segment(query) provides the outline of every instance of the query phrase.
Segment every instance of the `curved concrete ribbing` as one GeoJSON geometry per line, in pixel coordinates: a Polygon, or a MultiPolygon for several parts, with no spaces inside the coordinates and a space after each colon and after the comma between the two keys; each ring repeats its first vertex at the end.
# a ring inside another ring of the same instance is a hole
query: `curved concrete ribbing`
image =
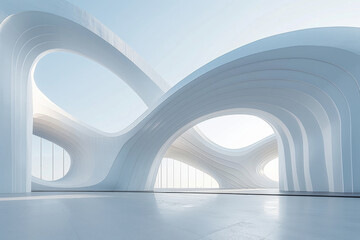
{"type": "Polygon", "coordinates": [[[86,189],[117,189],[138,190],[151,188],[155,179],[158,164],[167,149],[176,138],[188,128],[203,120],[224,114],[224,110],[243,108],[248,109],[247,113],[252,113],[268,121],[274,128],[278,136],[280,163],[280,189],[295,191],[324,191],[349,192],[353,191],[354,178],[349,179],[353,171],[353,152],[344,150],[350,150],[352,138],[350,124],[354,122],[352,113],[356,112],[356,106],[349,103],[358,97],[357,79],[343,66],[344,60],[355,62],[359,61],[358,55],[338,48],[306,46],[301,46],[274,50],[256,54],[226,63],[198,77],[191,76],[173,88],[163,97],[163,101],[155,108],[149,110],[147,115],[128,133],[134,133],[121,149],[111,170],[104,180],[97,185],[86,187],[86,189]],[[336,55],[338,59],[333,59],[331,55],[336,55]],[[338,80],[341,75],[342,82],[338,80]]]}
{"type": "MultiPolygon", "coordinates": [[[[116,134],[104,134],[88,127],[72,118],[45,98],[41,97],[39,110],[35,114],[34,127],[35,133],[55,142],[66,149],[72,157],[73,167],[65,178],[55,182],[38,181],[33,187],[44,189],[139,190],[147,190],[153,187],[158,166],[166,151],[179,145],[177,154],[183,154],[184,158],[191,158],[183,152],[190,147],[181,138],[175,142],[178,137],[201,121],[240,109],[264,119],[274,128],[277,137],[280,168],[280,189],[286,191],[360,192],[360,151],[356,145],[360,137],[359,87],[360,71],[359,42],[360,30],[356,28],[324,28],[304,30],[287,33],[260,40],[230,52],[199,69],[164,94],[164,84],[145,70],[117,44],[120,40],[87,15],[81,18],[81,11],[76,10],[73,17],[66,17],[72,13],[60,14],[55,11],[44,12],[28,11],[45,8],[26,3],[17,10],[14,3],[8,2],[0,29],[0,48],[1,52],[0,73],[0,133],[0,154],[4,160],[0,162],[0,192],[30,191],[30,147],[32,128],[31,98],[32,94],[31,73],[40,57],[50,51],[61,49],[77,52],[100,63],[115,73],[134,89],[149,107],[146,113],[124,131],[116,134]]],[[[236,175],[240,172],[246,177],[246,171],[238,170],[236,165],[231,170],[222,162],[209,153],[200,153],[209,160],[201,163],[199,159],[191,160],[224,180],[224,185],[243,186],[253,181],[255,185],[268,184],[258,182],[248,175],[245,182],[236,175]]],[[[191,155],[199,155],[199,149],[191,148],[191,155]]],[[[259,154],[265,156],[264,148],[258,148],[259,154]]],[[[72,8],[67,5],[62,10],[72,8]]]]}
{"type": "MultiPolygon", "coordinates": [[[[280,186],[282,190],[309,191],[358,191],[354,165],[356,161],[357,150],[347,143],[354,142],[354,130],[358,116],[355,102],[359,95],[356,64],[360,59],[356,53],[337,48],[313,46],[300,46],[273,50],[255,54],[224,64],[197,77],[191,76],[173,88],[164,101],[155,110],[158,116],[151,114],[147,123],[131,140],[126,143],[119,155],[117,161],[130,158],[121,169],[133,169],[126,173],[115,169],[126,176],[127,181],[119,181],[117,187],[123,189],[150,188],[157,166],[147,159],[160,158],[176,137],[186,129],[200,121],[202,116],[222,110],[242,107],[261,110],[270,116],[262,116],[274,126],[281,139],[280,155],[281,173],[280,186]],[[151,172],[145,181],[145,174],[135,174],[146,172],[145,167],[151,172]],[[144,151],[135,153],[135,146],[141,147],[144,151]],[[154,139],[158,140],[158,146],[154,139]]],[[[356,31],[356,29],[339,29],[343,31],[356,31]]],[[[328,31],[336,33],[338,29],[327,29],[328,31]]],[[[300,35],[307,32],[301,30],[300,35]]]]}
{"type": "Polygon", "coordinates": [[[262,171],[264,166],[270,161],[274,159],[278,156],[277,149],[277,141],[275,135],[270,136],[258,142],[240,150],[223,150],[215,149],[211,146],[207,145],[205,141],[199,136],[195,130],[190,129],[173,142],[167,151],[165,157],[175,159],[186,163],[212,176],[219,184],[219,188],[234,188],[238,189],[245,188],[276,188],[278,184],[264,176],[262,171]]]}
{"type": "MultiPolygon", "coordinates": [[[[162,88],[166,90],[167,85],[160,79],[148,76],[143,69],[138,68],[135,54],[130,60],[126,45],[116,39],[113,34],[95,23],[92,27],[97,30],[102,29],[101,35],[67,19],[47,13],[31,11],[14,14],[4,19],[1,24],[1,31],[0,46],[2,55],[1,70],[1,93],[4,99],[1,103],[2,134],[3,143],[0,152],[5,160],[0,168],[4,170],[0,175],[4,178],[1,182],[12,183],[2,187],[4,192],[13,192],[30,190],[30,155],[32,128],[32,119],[31,80],[32,72],[37,62],[44,54],[61,49],[78,53],[99,62],[112,71],[134,89],[145,102],[149,106],[154,104],[163,92],[162,88]],[[124,52],[119,51],[123,48],[124,52]]],[[[89,17],[85,15],[84,22],[91,21],[89,17]]],[[[70,124],[68,128],[77,128],[70,124]]],[[[109,142],[105,138],[104,142],[109,142]]],[[[93,182],[92,178],[89,182],[93,182]]]]}

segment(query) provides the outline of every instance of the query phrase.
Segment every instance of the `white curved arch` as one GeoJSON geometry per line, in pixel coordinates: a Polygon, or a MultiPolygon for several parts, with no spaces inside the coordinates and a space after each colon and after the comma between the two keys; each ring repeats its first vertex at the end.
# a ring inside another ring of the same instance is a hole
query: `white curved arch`
{"type": "Polygon", "coordinates": [[[219,184],[220,188],[276,188],[278,184],[263,177],[259,171],[258,166],[263,165],[267,163],[278,155],[277,150],[277,141],[275,135],[272,135],[246,148],[236,151],[222,151],[208,146],[203,140],[198,138],[195,130],[190,129],[173,142],[173,143],[166,152],[165,157],[176,159],[180,160],[212,176],[219,184]]]}
{"type": "MultiPolygon", "coordinates": [[[[4,96],[13,98],[12,102],[18,103],[19,120],[13,119],[13,115],[9,112],[6,106],[2,106],[5,111],[2,115],[11,117],[10,121],[16,121],[15,128],[17,133],[4,131],[4,138],[8,138],[7,142],[11,143],[14,149],[7,151],[8,144],[4,144],[4,157],[16,162],[18,166],[3,165],[4,169],[11,167],[14,171],[11,176],[7,173],[2,174],[9,182],[11,178],[20,179],[13,185],[22,185],[18,190],[12,188],[5,191],[25,191],[22,182],[27,182],[25,189],[30,190],[29,182],[30,174],[29,169],[25,172],[17,172],[19,168],[26,169],[30,155],[28,148],[32,132],[31,95],[31,85],[28,80],[31,76],[37,61],[46,53],[59,49],[64,49],[75,51],[99,62],[119,76],[137,92],[147,105],[153,105],[164,91],[160,87],[166,90],[167,84],[157,77],[151,78],[139,66],[143,66],[140,59],[121,41],[114,35],[100,24],[96,23],[91,26],[94,31],[61,17],[47,13],[32,11],[12,14],[1,22],[1,41],[0,45],[3,58],[12,59],[1,65],[1,79],[9,79],[2,84],[1,89],[4,96]],[[15,140],[22,136],[27,136],[26,140],[15,140]],[[10,139],[14,139],[17,144],[12,144],[10,139]],[[21,118],[27,118],[26,125],[21,118]],[[16,94],[9,96],[14,90],[16,94]],[[22,85],[18,89],[17,84],[22,85]],[[14,148],[27,150],[18,150],[14,148]]],[[[47,137],[55,141],[61,138],[68,143],[61,143],[67,145],[72,144],[68,140],[72,137],[76,139],[82,136],[87,139],[78,140],[71,146],[79,150],[83,146],[89,147],[88,142],[94,142],[87,135],[97,138],[102,135],[93,130],[89,131],[87,127],[81,126],[66,115],[52,104],[48,104],[48,108],[42,116],[46,115],[48,128],[61,127],[61,124],[68,128],[68,137],[62,135],[61,131],[52,131],[47,137]],[[54,121],[49,121],[52,115],[56,116],[54,121]]],[[[104,147],[99,143],[94,149],[102,149],[102,153],[109,150],[109,147],[104,147]]],[[[90,176],[85,177],[75,174],[82,181],[90,180],[90,176]]],[[[93,19],[85,15],[82,23],[86,23],[93,19]]],[[[79,156],[77,162],[84,162],[87,156],[79,156]]],[[[95,167],[94,162],[81,165],[83,166],[95,167]]],[[[92,158],[100,157],[100,153],[96,153],[92,158]]],[[[80,151],[80,155],[84,155],[84,150],[80,151]]]]}
{"type": "MultiPolygon", "coordinates": [[[[235,50],[215,60],[196,71],[165,93],[166,87],[137,63],[117,38],[86,14],[82,19],[81,12],[58,14],[58,10],[47,11],[48,13],[33,11],[37,9],[44,11],[44,7],[26,4],[16,9],[17,4],[9,2],[0,27],[0,48],[2,55],[0,66],[0,133],[0,154],[6,160],[0,162],[0,192],[21,192],[30,190],[29,149],[32,128],[31,89],[31,71],[42,54],[57,49],[66,49],[75,51],[102,64],[122,78],[142,97],[149,108],[139,119],[125,130],[116,134],[103,134],[83,125],[42,97],[41,106],[34,119],[34,131],[39,134],[66,148],[73,160],[73,166],[66,178],[53,183],[35,182],[34,187],[41,189],[141,190],[151,189],[155,179],[155,174],[160,161],[171,144],[186,145],[183,141],[173,143],[180,135],[200,121],[239,109],[247,109],[248,113],[256,115],[270,123],[275,130],[277,138],[280,169],[280,191],[360,192],[360,150],[356,145],[360,139],[360,111],[358,104],[360,97],[360,43],[354,39],[360,39],[360,30],[356,28],[324,28],[303,30],[278,35],[258,41],[235,50]]],[[[241,171],[234,166],[229,172],[223,171],[221,178],[233,186],[244,184],[236,175],[241,171]]],[[[208,160],[206,165],[219,175],[225,164],[207,153],[202,153],[208,160]]],[[[264,184],[249,178],[257,185],[264,184]]],[[[61,10],[72,8],[66,4],[61,10]]],[[[177,154],[184,154],[182,149],[177,154]]]]}
{"type": "MultiPolygon", "coordinates": [[[[347,87],[347,91],[353,91],[352,96],[358,95],[358,90],[356,81],[345,70],[341,63],[348,61],[351,59],[358,62],[358,55],[338,49],[325,47],[301,47],[288,48],[272,51],[271,55],[274,56],[276,51],[282,55],[294,55],[293,59],[299,59],[302,57],[304,62],[312,62],[306,65],[307,70],[301,70],[302,65],[297,65],[300,69],[291,73],[290,77],[287,73],[288,85],[297,86],[293,84],[299,83],[303,85],[308,81],[310,75],[314,80],[310,82],[312,86],[306,91],[312,94],[302,94],[298,96],[291,94],[285,94],[290,92],[284,87],[280,87],[287,92],[275,92],[272,88],[269,97],[265,98],[264,94],[270,89],[265,85],[262,86],[262,90],[257,91],[259,95],[255,95],[255,91],[248,99],[254,102],[259,101],[264,101],[269,104],[273,101],[276,106],[284,105],[282,108],[288,109],[289,113],[294,116],[297,124],[302,133],[301,135],[294,134],[296,141],[301,142],[303,146],[302,154],[306,156],[305,162],[301,159],[294,160],[294,164],[303,166],[304,172],[298,171],[297,167],[293,167],[293,175],[297,174],[304,175],[305,184],[302,188],[308,191],[314,190],[319,191],[344,191],[344,188],[353,188],[343,183],[343,174],[341,168],[333,169],[332,164],[336,164],[345,167],[343,161],[349,161],[340,156],[345,152],[338,148],[333,143],[339,140],[334,137],[329,143],[326,136],[341,136],[340,132],[346,132],[349,126],[344,125],[340,127],[340,118],[344,118],[343,123],[348,121],[345,115],[340,115],[338,111],[346,111],[350,106],[338,107],[342,100],[346,104],[350,101],[346,100],[348,93],[344,94],[346,88],[339,86],[337,79],[325,72],[321,72],[321,68],[317,68],[314,61],[327,66],[328,72],[332,72],[336,71],[346,80],[340,83],[349,86],[356,84],[351,87],[347,87]],[[335,92],[340,98],[336,98],[333,92],[329,92],[329,89],[324,89],[320,87],[321,85],[330,88],[335,88],[339,93],[335,92]],[[338,58],[337,63],[333,62],[335,59],[325,61],[325,58],[336,53],[338,58]],[[339,161],[334,161],[334,154],[336,154],[336,159],[342,159],[339,161]],[[300,56],[305,54],[309,54],[307,58],[300,56]],[[314,149],[315,146],[319,147],[321,151],[314,149]],[[314,90],[317,90],[318,94],[314,96],[314,90]],[[292,110],[301,107],[303,110],[292,110]],[[319,143],[325,144],[323,148],[319,143]],[[291,80],[292,77],[299,80],[291,80]],[[324,79],[328,84],[324,85],[324,79]],[[306,78],[302,77],[301,75],[306,75],[306,78]],[[328,157],[325,157],[325,150],[328,157]],[[322,176],[318,175],[322,171],[322,176]],[[280,93],[285,95],[281,97],[280,93]],[[321,160],[314,159],[323,159],[321,164],[321,160]],[[269,98],[271,95],[273,99],[269,98]],[[312,97],[314,100],[310,101],[312,97]]],[[[208,72],[194,81],[199,79],[208,77],[206,85],[202,85],[202,90],[190,82],[188,83],[189,87],[185,85],[182,89],[178,89],[174,95],[179,94],[180,91],[184,92],[183,99],[190,98],[190,93],[196,95],[197,99],[201,98],[201,91],[207,92],[207,105],[214,104],[219,104],[219,93],[221,91],[216,80],[210,82],[208,76],[212,74],[208,72]],[[214,89],[213,95],[210,88],[214,89]],[[214,103],[213,99],[218,100],[214,103]],[[196,88],[197,91],[191,91],[196,88]]],[[[247,89],[246,93],[236,89],[234,84],[230,86],[231,78],[228,83],[222,83],[228,90],[224,90],[227,94],[238,91],[238,95],[243,94],[243,97],[250,91],[247,89]]],[[[262,77],[270,83],[277,83],[269,78],[269,72],[265,74],[252,77],[262,77]]],[[[276,63],[279,68],[277,71],[281,72],[287,69],[282,69],[281,62],[276,58],[276,63]]],[[[225,77],[225,73],[229,75],[229,71],[224,71],[218,70],[217,77],[222,73],[221,77],[225,77]]],[[[288,65],[288,61],[289,57],[283,56],[283,64],[288,65]]],[[[242,97],[231,96],[233,101],[240,101],[242,97]]],[[[190,112],[191,106],[184,104],[187,112],[190,112]]],[[[197,109],[203,109],[203,105],[198,104],[197,109]]],[[[295,180],[299,180],[297,176],[289,178],[295,180]]],[[[295,150],[298,144],[294,144],[294,147],[290,148],[295,150]]],[[[257,56],[261,55],[271,54],[267,52],[264,54],[257,54],[257,56]]],[[[293,186],[287,187],[296,190],[292,182],[293,186]]],[[[241,86],[245,89],[244,82],[242,82],[241,86]]],[[[343,137],[346,138],[350,135],[344,134],[343,137]]],[[[261,84],[256,84],[260,90],[261,84]]],[[[191,98],[193,106],[195,99],[191,98]]],[[[305,91],[298,87],[300,92],[305,91]]],[[[294,159],[294,157],[289,156],[289,159],[294,159]]],[[[289,175],[291,171],[285,171],[289,175]]],[[[354,67],[351,71],[356,71],[354,67]]],[[[334,29],[328,29],[330,32],[334,29]]],[[[226,96],[222,97],[226,100],[226,96]]],[[[185,115],[183,112],[179,114],[185,115]]],[[[168,118],[167,121],[172,121],[168,118]]],[[[296,125],[294,125],[292,131],[296,125]]]]}
{"type": "MultiPolygon", "coordinates": [[[[345,91],[353,91],[353,96],[357,94],[356,86],[346,88],[339,86],[339,82],[334,81],[328,72],[342,74],[344,79],[348,78],[346,87],[356,82],[348,75],[337,64],[322,60],[340,49],[302,46],[275,50],[247,57],[250,63],[242,64],[243,59],[239,59],[236,67],[224,65],[218,72],[214,73],[212,78],[199,77],[188,83],[189,87],[177,85],[177,90],[170,94],[155,110],[151,108],[151,112],[158,111],[158,115],[163,117],[167,122],[162,121],[151,113],[135,128],[141,129],[142,134],[136,134],[127,142],[118,156],[112,171],[123,173],[121,181],[115,179],[111,171],[105,181],[91,188],[102,188],[118,182],[117,186],[112,185],[111,189],[146,189],[144,176],[152,176],[151,170],[144,170],[146,166],[151,168],[151,162],[139,164],[133,159],[144,159],[148,156],[163,155],[163,153],[153,151],[155,143],[152,139],[166,139],[175,133],[169,130],[196,123],[185,119],[174,128],[176,121],[171,119],[180,119],[184,116],[197,119],[203,115],[223,109],[243,107],[261,110],[277,117],[278,121],[269,117],[263,117],[273,124],[280,137],[279,151],[281,162],[280,189],[284,190],[307,191],[345,191],[353,186],[345,185],[342,170],[347,163],[343,163],[345,153],[333,143],[347,139],[346,135],[340,140],[341,132],[346,132],[349,126],[340,124],[348,121],[346,112],[350,108],[345,91]],[[117,163],[122,159],[128,159],[132,156],[131,161],[122,162],[122,166],[118,168],[117,163]],[[134,148],[140,145],[145,151],[139,154],[134,148]],[[220,87],[218,82],[219,74],[226,83],[222,82],[220,87]],[[263,60],[254,62],[252,59],[260,56],[263,60]],[[176,111],[172,109],[184,101],[182,108],[176,107],[176,111]],[[203,106],[212,106],[208,111],[203,106]],[[304,50],[309,54],[304,58],[304,50]],[[143,124],[153,119],[153,123],[143,124]],[[318,71],[325,67],[326,72],[318,71]],[[156,127],[165,131],[156,131],[156,127]],[[151,146],[147,147],[147,142],[151,142],[151,146]],[[200,114],[197,109],[203,109],[200,114]],[[334,165],[342,167],[335,169],[334,165]],[[126,168],[126,173],[120,170],[126,168]],[[327,90],[320,87],[327,86],[327,90]],[[149,171],[148,175],[142,174],[149,171]]],[[[337,56],[343,54],[344,58],[357,59],[357,55],[342,50],[337,56]]],[[[170,145],[164,142],[157,146],[165,149],[170,145]]],[[[150,189],[153,178],[147,183],[150,189]]]]}

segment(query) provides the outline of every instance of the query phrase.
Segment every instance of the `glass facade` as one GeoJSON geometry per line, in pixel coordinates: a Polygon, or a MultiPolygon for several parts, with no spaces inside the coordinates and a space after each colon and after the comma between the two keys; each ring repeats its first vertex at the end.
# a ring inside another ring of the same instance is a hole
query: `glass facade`
{"type": "Polygon", "coordinates": [[[54,181],[60,179],[66,175],[70,168],[71,161],[70,156],[66,151],[66,150],[52,142],[40,137],[33,135],[33,139],[32,142],[33,146],[32,151],[32,176],[43,180],[50,181],[54,181]]]}
{"type": "Polygon", "coordinates": [[[196,189],[209,188],[219,188],[219,185],[215,179],[209,175],[185,163],[169,158],[163,158],[159,168],[156,180],[154,187],[155,189],[172,188],[177,188],[181,189],[188,188],[196,189]]]}

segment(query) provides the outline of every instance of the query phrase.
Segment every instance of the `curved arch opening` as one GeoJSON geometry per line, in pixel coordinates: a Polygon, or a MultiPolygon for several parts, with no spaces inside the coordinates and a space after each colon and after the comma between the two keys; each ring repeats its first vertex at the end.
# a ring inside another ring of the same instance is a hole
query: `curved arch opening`
{"type": "Polygon", "coordinates": [[[271,180],[275,182],[279,182],[279,160],[280,159],[276,158],[270,161],[264,166],[263,171],[264,175],[271,180]]]}
{"type": "Polygon", "coordinates": [[[33,135],[32,144],[33,144],[32,153],[32,176],[39,179],[47,181],[54,181],[58,180],[62,178],[69,172],[71,164],[71,160],[70,156],[67,151],[63,148],[52,142],[43,138],[33,135]]]}
{"type": "Polygon", "coordinates": [[[37,86],[50,100],[75,118],[88,125],[103,132],[112,133],[120,131],[124,129],[136,120],[142,113],[146,111],[147,107],[143,101],[125,82],[112,72],[106,68],[92,60],[77,54],[63,51],[49,53],[41,58],[37,64],[34,73],[34,79],[37,86]]]}
{"type": "MultiPolygon", "coordinates": [[[[209,173],[215,178],[218,183],[216,188],[232,190],[247,189],[274,189],[279,188],[279,172],[278,149],[277,137],[272,127],[268,122],[257,116],[245,114],[234,114],[232,109],[229,114],[220,116],[215,113],[204,117],[205,120],[188,129],[173,141],[166,151],[163,158],[157,173],[154,189],[165,188],[184,188],[183,186],[173,182],[168,176],[164,176],[163,173],[168,174],[168,167],[172,171],[173,166],[171,162],[167,163],[167,158],[177,159],[177,160],[190,165],[209,173]]],[[[202,189],[191,183],[189,183],[189,188],[202,189]]],[[[226,112],[220,112],[217,114],[226,114],[226,112]]],[[[210,185],[203,188],[212,188],[210,185]]],[[[186,173],[186,168],[182,170],[186,173]]]]}
{"type": "Polygon", "coordinates": [[[235,114],[233,115],[226,115],[217,117],[204,121],[200,123],[195,126],[196,130],[206,139],[212,143],[227,149],[239,149],[244,148],[253,144],[275,133],[274,132],[271,126],[265,121],[257,116],[241,114],[235,114]]]}

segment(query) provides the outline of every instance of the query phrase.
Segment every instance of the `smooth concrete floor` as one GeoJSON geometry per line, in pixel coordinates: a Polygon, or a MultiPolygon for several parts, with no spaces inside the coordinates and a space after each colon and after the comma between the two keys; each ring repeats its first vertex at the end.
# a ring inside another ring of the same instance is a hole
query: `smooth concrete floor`
{"type": "Polygon", "coordinates": [[[165,239],[169,240],[178,239],[184,240],[189,239],[284,239],[288,240],[297,239],[305,240],[314,239],[334,239],[338,240],[353,239],[360,239],[360,198],[294,196],[278,196],[211,194],[167,193],[88,192],[76,193],[41,193],[0,195],[0,240],[12,239],[21,240],[32,239],[36,240],[77,239],[89,240],[94,239],[165,239]]]}
{"type": "Polygon", "coordinates": [[[347,193],[325,192],[299,192],[279,191],[279,189],[225,189],[215,188],[209,189],[211,188],[205,189],[189,189],[163,188],[161,189],[155,189],[154,192],[169,193],[209,193],[226,194],[249,195],[270,195],[293,196],[317,196],[340,197],[356,197],[360,198],[360,193],[347,193]]]}

